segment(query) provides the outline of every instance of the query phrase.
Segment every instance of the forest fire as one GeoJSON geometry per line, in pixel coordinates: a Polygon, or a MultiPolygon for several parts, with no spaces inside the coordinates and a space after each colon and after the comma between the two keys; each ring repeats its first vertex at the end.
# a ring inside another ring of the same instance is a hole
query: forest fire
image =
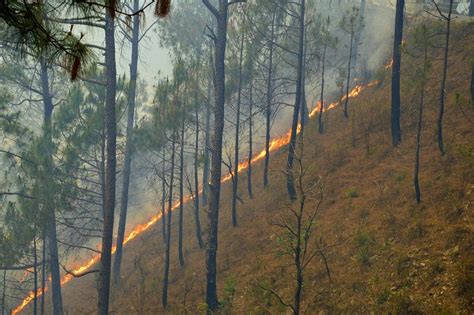
{"type": "MultiPolygon", "coordinates": [[[[74,268],[65,275],[61,281],[61,286],[72,280],[74,277],[83,273],[99,262],[100,258],[98,253],[82,265],[74,268]]],[[[137,225],[133,229],[124,240],[124,245],[134,239],[141,234],[146,231],[162,218],[162,214],[160,213],[154,216],[146,223],[137,225]]],[[[285,146],[290,142],[291,130],[289,130],[286,134],[275,139],[270,142],[269,151],[273,152],[285,146]]],[[[18,314],[31,302],[35,299],[35,291],[30,291],[19,306],[18,306],[12,311],[12,315],[18,314]]],[[[365,85],[356,85],[349,94],[349,98],[357,97],[365,89],[378,83],[377,81],[373,81],[365,85]]],[[[325,112],[336,107],[346,99],[346,95],[339,101],[333,102],[322,110],[325,112]]],[[[258,161],[264,158],[266,154],[265,150],[263,150],[254,156],[251,161],[253,163],[258,161]]],[[[310,112],[309,117],[313,118],[319,113],[321,105],[319,101],[315,108],[310,112]]],[[[248,168],[248,161],[239,164],[238,168],[238,172],[242,172],[248,168]]],[[[46,286],[44,290],[40,289],[36,292],[36,298],[40,297],[40,296],[49,290],[46,286]]],[[[232,178],[232,174],[230,173],[222,177],[221,182],[226,182],[232,178]]],[[[186,203],[193,199],[190,194],[184,197],[183,203],[186,203]]],[[[176,209],[180,206],[180,202],[178,201],[173,204],[172,210],[176,209]]],[[[116,250],[116,246],[113,246],[112,250],[112,254],[114,254],[116,250]]],[[[298,134],[301,129],[301,125],[298,125],[297,132],[298,134]]],[[[199,194],[203,191],[200,189],[199,194]]]]}

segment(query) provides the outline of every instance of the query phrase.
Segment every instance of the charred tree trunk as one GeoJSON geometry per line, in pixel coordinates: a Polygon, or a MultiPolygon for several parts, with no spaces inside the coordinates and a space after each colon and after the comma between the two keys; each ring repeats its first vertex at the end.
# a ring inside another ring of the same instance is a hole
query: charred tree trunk
{"type": "Polygon", "coordinates": [[[290,200],[294,201],[297,197],[294,181],[293,167],[296,144],[296,140],[298,124],[299,113],[302,95],[303,74],[303,70],[305,27],[305,0],[301,0],[300,5],[300,21],[299,48],[296,87],[296,97],[292,123],[287,164],[286,177],[287,175],[287,188],[290,200]]]}
{"type": "Polygon", "coordinates": [[[238,187],[239,173],[238,169],[239,165],[239,151],[240,129],[241,101],[242,89],[242,76],[243,58],[244,38],[244,34],[242,34],[241,37],[239,63],[239,74],[238,93],[237,97],[236,120],[235,136],[234,155],[234,162],[232,194],[232,224],[234,228],[238,225],[237,218],[237,201],[238,187]]]}
{"type": "Polygon", "coordinates": [[[171,163],[170,177],[168,189],[168,202],[167,217],[166,244],[165,255],[164,276],[163,280],[162,303],[163,307],[166,308],[168,304],[168,288],[169,274],[170,258],[171,236],[171,221],[172,217],[173,197],[174,173],[175,164],[176,142],[175,135],[176,133],[174,129],[172,140],[171,163]]]}
{"type": "Polygon", "coordinates": [[[218,307],[217,288],[217,264],[218,230],[219,209],[221,180],[222,154],[222,149],[224,125],[225,101],[225,58],[227,35],[228,5],[228,0],[219,0],[217,9],[207,0],[203,0],[204,3],[217,20],[217,26],[215,44],[215,93],[216,99],[214,109],[214,129],[212,143],[211,180],[210,189],[208,218],[209,226],[208,231],[209,235],[208,246],[206,254],[206,269],[207,279],[206,302],[211,311],[215,311],[218,307]]]}
{"type": "Polygon", "coordinates": [[[352,61],[353,57],[354,41],[354,31],[351,31],[350,42],[349,57],[347,71],[346,89],[344,107],[344,117],[348,118],[348,105],[349,99],[350,81],[351,77],[352,61]]]}
{"type": "Polygon", "coordinates": [[[250,81],[249,102],[249,148],[248,157],[247,180],[247,188],[249,196],[252,200],[253,196],[252,183],[252,168],[253,146],[253,85],[253,80],[250,81]]]}
{"type": "MultiPolygon", "coordinates": [[[[44,206],[47,212],[48,240],[49,244],[51,283],[51,287],[53,307],[53,315],[63,315],[63,306],[61,288],[61,281],[59,267],[59,258],[57,240],[56,217],[53,193],[50,187],[46,187],[44,193],[43,200],[44,206]]],[[[47,170],[45,176],[51,177],[53,173],[53,150],[52,127],[52,123],[53,103],[49,88],[49,80],[46,62],[43,58],[41,61],[41,75],[44,110],[44,133],[45,149],[44,147],[45,161],[47,170]]],[[[46,182],[53,182],[50,177],[46,182]]]]}
{"type": "Polygon", "coordinates": [[[195,126],[196,130],[195,135],[195,141],[194,164],[194,185],[195,189],[194,200],[194,214],[196,229],[196,237],[198,242],[199,248],[203,248],[204,244],[203,243],[201,229],[200,216],[199,212],[200,212],[199,186],[199,138],[200,134],[199,117],[199,110],[198,106],[195,106],[195,126]]]}
{"type": "Polygon", "coordinates": [[[448,66],[450,36],[453,4],[453,0],[449,0],[449,9],[448,14],[446,18],[446,32],[444,52],[443,67],[443,72],[442,76],[440,92],[439,101],[439,108],[437,122],[438,131],[437,132],[438,148],[442,155],[444,155],[445,151],[443,140],[443,118],[445,110],[445,101],[446,85],[448,66]]]}
{"type": "Polygon", "coordinates": [[[394,39],[392,63],[392,77],[391,100],[391,130],[393,146],[398,146],[401,141],[400,112],[401,103],[400,94],[400,81],[401,55],[401,50],[403,34],[404,12],[405,0],[397,0],[396,5],[396,13],[395,22],[394,39]]]}
{"type": "Polygon", "coordinates": [[[265,189],[268,185],[268,176],[270,156],[270,143],[271,137],[270,133],[271,125],[272,110],[273,90],[273,77],[274,73],[273,64],[274,47],[275,33],[276,10],[273,13],[271,29],[271,35],[269,45],[269,60],[267,82],[267,95],[265,115],[266,117],[265,147],[265,153],[263,182],[265,189]]]}
{"type": "Polygon", "coordinates": [[[106,8],[105,39],[106,51],[105,55],[106,73],[106,100],[105,105],[106,125],[107,147],[106,145],[107,157],[105,184],[105,205],[103,221],[103,230],[101,251],[100,270],[98,284],[98,313],[101,315],[107,315],[109,311],[111,264],[114,220],[116,175],[116,110],[115,106],[116,102],[116,71],[115,48],[115,22],[110,8],[106,8]]]}
{"type": "MultiPolygon", "coordinates": [[[[114,265],[114,273],[113,278],[115,284],[120,284],[120,279],[122,254],[127,215],[131,167],[133,151],[133,137],[134,119],[136,100],[136,98],[138,63],[139,33],[140,26],[139,13],[133,17],[132,42],[132,52],[130,70],[130,86],[128,102],[127,122],[126,133],[125,155],[124,160],[122,189],[120,211],[119,224],[118,228],[117,241],[114,265]]],[[[134,5],[133,9],[135,12],[139,10],[139,0],[134,0],[134,5]]]]}

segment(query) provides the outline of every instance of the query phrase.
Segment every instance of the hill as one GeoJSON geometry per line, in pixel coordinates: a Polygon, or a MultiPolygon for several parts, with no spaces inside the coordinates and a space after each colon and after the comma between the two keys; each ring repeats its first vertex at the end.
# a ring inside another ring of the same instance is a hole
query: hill
{"type": "MultiPolygon", "coordinates": [[[[441,156],[436,145],[436,114],[442,61],[438,57],[433,63],[428,84],[422,137],[420,182],[422,195],[421,205],[415,202],[413,180],[417,104],[416,83],[411,75],[420,62],[405,57],[402,70],[404,75],[402,119],[403,141],[399,147],[392,148],[390,136],[390,69],[380,69],[376,76],[378,83],[366,89],[357,97],[350,100],[348,119],[344,118],[339,107],[326,114],[326,133],[319,135],[315,119],[309,122],[305,131],[304,143],[305,147],[304,164],[309,179],[324,178],[323,201],[319,210],[313,237],[322,248],[331,276],[329,280],[322,255],[318,255],[306,269],[302,309],[309,313],[362,313],[435,314],[472,313],[474,309],[474,255],[473,228],[474,152],[473,109],[469,95],[469,87],[474,38],[474,24],[455,23],[449,66],[445,126],[446,155],[441,156]]],[[[272,155],[270,186],[264,191],[261,181],[263,174],[259,162],[254,167],[254,199],[247,197],[245,173],[240,182],[239,228],[232,228],[230,209],[231,184],[227,183],[223,186],[221,207],[218,273],[220,298],[226,303],[223,312],[235,314],[266,314],[285,313],[285,309],[273,295],[263,288],[271,288],[281,294],[284,299],[291,299],[294,282],[294,270],[288,257],[281,255],[282,230],[271,223],[279,219],[288,219],[287,197],[283,172],[286,161],[286,150],[282,149],[272,155]]],[[[200,250],[195,239],[191,209],[187,208],[185,227],[185,267],[181,269],[178,264],[176,246],[177,225],[173,224],[172,236],[173,244],[169,297],[170,305],[166,311],[161,308],[161,287],[164,246],[159,224],[129,243],[124,249],[123,284],[112,292],[112,314],[158,314],[197,313],[201,310],[205,292],[205,250],[200,250]]],[[[69,314],[94,314],[96,294],[93,276],[74,280],[64,287],[65,310],[69,314]]],[[[315,209],[318,198],[308,198],[307,209],[315,209]]],[[[202,220],[207,219],[202,211],[202,220]]]]}

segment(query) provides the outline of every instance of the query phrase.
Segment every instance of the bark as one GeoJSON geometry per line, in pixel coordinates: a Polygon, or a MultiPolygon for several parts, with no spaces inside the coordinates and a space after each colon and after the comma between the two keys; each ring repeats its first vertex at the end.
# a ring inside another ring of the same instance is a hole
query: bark
{"type": "Polygon", "coordinates": [[[453,0],[449,0],[449,8],[448,15],[446,18],[446,32],[444,52],[443,67],[443,71],[440,90],[439,103],[439,108],[437,121],[437,125],[438,129],[437,134],[438,147],[441,154],[444,155],[445,151],[443,140],[443,119],[445,108],[445,100],[446,86],[448,66],[449,46],[450,40],[450,36],[451,24],[452,18],[453,0]]]}
{"type": "Polygon", "coordinates": [[[351,70],[351,66],[353,57],[354,41],[354,31],[351,31],[350,44],[350,50],[348,63],[347,72],[346,89],[344,107],[344,117],[348,118],[348,110],[349,94],[350,86],[351,70]]]}
{"type": "Polygon", "coordinates": [[[106,147],[107,157],[105,183],[105,205],[103,221],[103,230],[101,252],[100,268],[98,284],[98,314],[103,315],[107,315],[109,311],[110,282],[111,270],[111,256],[113,237],[114,216],[115,202],[116,170],[116,71],[115,48],[115,21],[109,9],[106,9],[105,38],[106,51],[105,53],[106,75],[106,100],[105,105],[107,146],[106,147]]]}
{"type": "Polygon", "coordinates": [[[401,53],[401,49],[403,34],[404,12],[405,0],[397,0],[396,5],[396,13],[395,22],[394,39],[392,63],[392,77],[391,100],[391,126],[392,142],[393,146],[398,146],[401,141],[400,112],[401,103],[400,94],[400,83],[401,53]]]}
{"type": "Polygon", "coordinates": [[[238,225],[237,218],[237,202],[238,186],[239,174],[238,170],[239,162],[239,150],[240,128],[241,102],[242,88],[242,78],[243,56],[244,40],[244,36],[242,33],[241,37],[239,63],[239,74],[238,93],[237,97],[236,120],[235,134],[234,155],[234,165],[232,185],[232,224],[234,228],[238,225]]]}
{"type": "Polygon", "coordinates": [[[45,233],[43,230],[42,241],[42,256],[41,277],[41,292],[44,292],[41,296],[40,305],[40,314],[43,315],[45,314],[45,293],[44,295],[45,290],[46,276],[46,238],[45,233]]]}
{"type": "Polygon", "coordinates": [[[37,247],[36,228],[36,224],[35,222],[33,245],[33,249],[34,265],[33,269],[34,279],[34,290],[33,288],[34,293],[33,306],[33,311],[34,315],[37,315],[38,307],[38,300],[37,302],[38,294],[38,270],[37,265],[38,261],[37,256],[37,247]]]}
{"type": "Polygon", "coordinates": [[[252,200],[253,196],[252,185],[252,168],[253,146],[253,85],[253,80],[250,81],[249,102],[249,148],[248,157],[247,180],[247,188],[249,196],[252,200]]]}
{"type": "Polygon", "coordinates": [[[2,292],[2,301],[1,305],[2,315],[5,315],[6,311],[5,307],[6,293],[6,283],[7,271],[5,268],[3,271],[3,282],[2,287],[3,285],[2,292]]]}
{"type": "MultiPolygon", "coordinates": [[[[209,175],[210,161],[211,131],[210,121],[211,115],[211,88],[212,82],[210,75],[208,79],[207,100],[206,108],[205,129],[205,145],[204,152],[203,175],[203,184],[202,205],[205,206],[208,204],[209,188],[209,175]]],[[[212,64],[212,57],[211,60],[211,66],[212,64]]]]}
{"type": "MultiPolygon", "coordinates": [[[[61,288],[61,281],[59,267],[59,258],[57,240],[56,217],[53,193],[50,187],[46,187],[44,193],[43,200],[44,206],[47,211],[47,228],[49,246],[51,283],[51,287],[53,307],[53,315],[63,315],[63,306],[61,288]]],[[[44,110],[44,125],[45,156],[47,168],[45,176],[49,177],[53,175],[53,151],[52,128],[52,122],[53,104],[50,92],[48,72],[46,62],[43,58],[41,61],[41,75],[44,110]]],[[[47,182],[53,182],[50,177],[47,182]]]]}
{"type": "Polygon", "coordinates": [[[474,16],[474,1],[471,0],[470,3],[469,12],[469,16],[474,16]]]}
{"type": "Polygon", "coordinates": [[[203,248],[204,244],[203,243],[201,229],[200,216],[199,214],[200,210],[199,187],[199,138],[200,134],[199,117],[199,110],[198,106],[195,106],[195,126],[196,130],[195,135],[195,141],[194,164],[194,185],[195,189],[194,200],[194,215],[196,228],[195,232],[199,247],[199,248],[203,248]]]}
{"type": "Polygon", "coordinates": [[[266,121],[265,144],[265,151],[264,170],[263,181],[264,187],[267,187],[269,182],[268,177],[269,166],[270,156],[270,135],[272,110],[273,88],[273,81],[274,69],[273,62],[274,48],[275,32],[276,10],[273,13],[271,31],[271,35],[269,45],[269,60],[267,82],[267,88],[266,113],[266,121]]]}
{"type": "Polygon", "coordinates": [[[164,273],[163,283],[162,300],[162,304],[165,309],[168,303],[168,288],[169,274],[170,256],[171,234],[171,221],[172,217],[173,195],[174,176],[175,160],[176,145],[175,136],[175,131],[173,131],[172,147],[171,158],[171,164],[170,177],[168,189],[169,194],[168,195],[167,223],[166,240],[165,258],[164,273]]]}
{"type": "Polygon", "coordinates": [[[182,268],[184,266],[183,243],[183,237],[184,203],[184,164],[185,162],[184,157],[185,135],[185,124],[186,102],[186,98],[187,96],[185,91],[183,106],[182,117],[181,121],[180,144],[180,154],[179,177],[179,208],[178,231],[178,251],[179,263],[182,268]]]}
{"type": "Polygon", "coordinates": [[[222,153],[222,149],[224,125],[225,101],[225,56],[227,36],[228,4],[228,0],[219,0],[219,6],[216,8],[206,0],[202,0],[216,17],[217,25],[215,44],[215,81],[214,79],[215,89],[214,124],[212,141],[211,178],[209,200],[208,223],[208,231],[209,235],[208,246],[206,253],[206,276],[207,280],[206,297],[206,302],[211,311],[215,311],[218,307],[217,288],[217,260],[218,238],[218,227],[221,179],[222,153]]]}
{"type": "Polygon", "coordinates": [[[300,5],[300,21],[299,48],[296,87],[296,97],[293,116],[289,146],[286,175],[287,177],[287,188],[290,200],[294,201],[297,197],[294,181],[293,167],[294,161],[294,157],[296,146],[296,140],[298,123],[299,113],[301,103],[302,93],[304,46],[305,20],[305,0],[301,0],[300,5]]]}
{"type": "Polygon", "coordinates": [[[325,34],[325,38],[323,48],[322,62],[321,77],[321,84],[320,101],[320,105],[318,119],[318,130],[321,135],[324,131],[324,127],[322,119],[323,118],[324,102],[325,77],[325,64],[328,41],[328,39],[329,33],[325,34]]]}
{"type": "MultiPolygon", "coordinates": [[[[113,278],[115,284],[120,284],[120,279],[121,267],[123,244],[125,233],[128,206],[129,188],[131,172],[131,167],[133,151],[133,137],[134,119],[136,100],[137,79],[138,65],[139,33],[140,26],[139,13],[133,17],[132,42],[131,40],[132,50],[130,70],[130,87],[128,101],[125,153],[124,159],[123,176],[119,223],[117,238],[117,247],[114,264],[114,274],[113,278]]],[[[134,0],[133,11],[139,11],[139,0],[134,0]]]]}
{"type": "Polygon", "coordinates": [[[163,152],[162,171],[162,192],[161,205],[161,209],[162,219],[161,217],[162,225],[162,233],[163,241],[166,245],[166,209],[165,211],[166,203],[166,182],[165,177],[166,169],[165,171],[166,161],[166,150],[167,149],[163,148],[163,152]]]}

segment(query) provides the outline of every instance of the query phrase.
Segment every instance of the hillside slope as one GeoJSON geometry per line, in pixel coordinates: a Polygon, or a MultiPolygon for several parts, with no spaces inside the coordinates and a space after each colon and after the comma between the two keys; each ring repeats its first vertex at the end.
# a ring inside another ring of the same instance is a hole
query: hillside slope
{"type": "MultiPolygon", "coordinates": [[[[455,29],[450,60],[445,130],[446,156],[440,156],[436,144],[436,118],[441,60],[434,61],[426,102],[426,112],[422,138],[420,182],[423,202],[418,206],[414,199],[413,178],[417,98],[407,77],[415,63],[404,62],[405,87],[402,112],[403,142],[396,150],[391,145],[389,118],[390,114],[390,71],[382,68],[378,76],[379,84],[365,90],[349,104],[349,119],[344,118],[338,107],[326,115],[326,134],[318,135],[315,120],[310,121],[305,134],[305,154],[304,163],[309,178],[324,177],[324,199],[318,215],[314,238],[323,242],[332,280],[327,277],[325,266],[319,256],[306,269],[303,308],[309,314],[320,313],[421,313],[466,314],[474,312],[474,241],[473,237],[474,167],[474,108],[469,103],[469,84],[473,51],[474,25],[458,24],[455,29]]],[[[294,277],[290,260],[278,253],[281,230],[270,223],[277,218],[286,218],[288,214],[284,170],[286,159],[286,149],[272,155],[270,186],[266,191],[262,186],[262,170],[259,162],[254,169],[254,199],[249,199],[246,192],[246,177],[244,173],[239,188],[243,203],[238,206],[239,227],[233,228],[231,224],[230,207],[231,184],[223,185],[220,225],[218,286],[221,298],[232,304],[231,314],[273,314],[286,312],[278,300],[260,287],[268,286],[281,293],[284,298],[291,299],[294,277]]],[[[181,269],[178,264],[176,247],[177,225],[173,224],[173,246],[169,298],[171,304],[166,311],[161,308],[162,269],[164,248],[159,224],[127,245],[124,250],[123,285],[113,290],[112,314],[197,314],[202,307],[205,291],[205,250],[200,250],[195,239],[191,209],[187,208],[185,223],[185,267],[181,269]]],[[[64,289],[65,308],[68,314],[94,314],[96,294],[94,276],[73,280],[64,289]]],[[[317,200],[310,199],[306,207],[315,208],[317,200]]],[[[207,220],[203,211],[201,220],[207,220]]]]}

